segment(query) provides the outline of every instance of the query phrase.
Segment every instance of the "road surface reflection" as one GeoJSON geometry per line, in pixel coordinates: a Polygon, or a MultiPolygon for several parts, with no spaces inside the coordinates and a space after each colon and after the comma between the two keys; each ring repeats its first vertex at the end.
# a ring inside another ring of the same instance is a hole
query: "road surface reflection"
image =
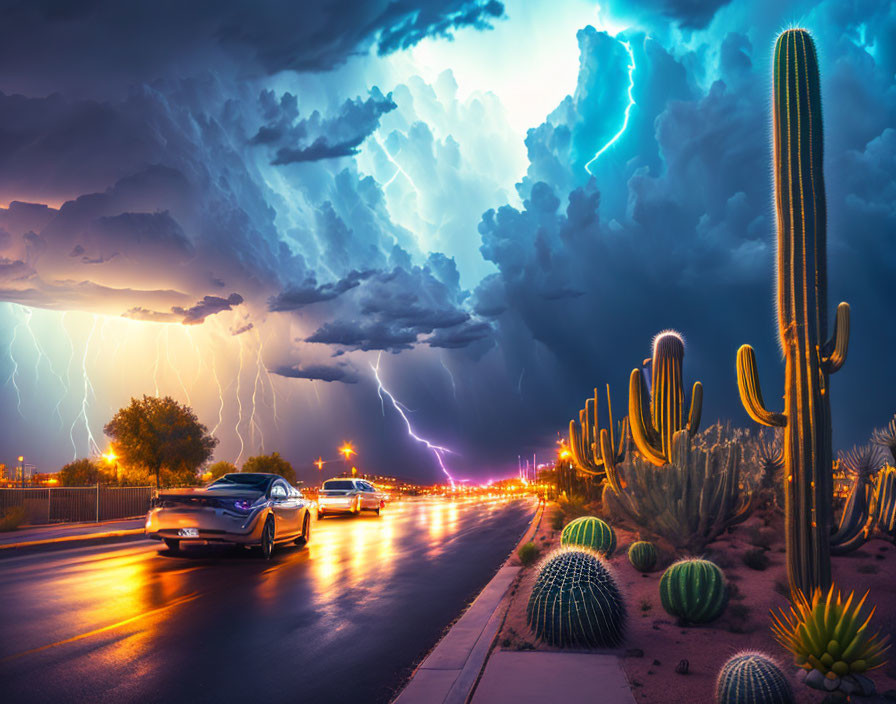
{"type": "Polygon", "coordinates": [[[267,562],[240,548],[189,548],[173,557],[147,541],[2,559],[0,575],[0,677],[4,683],[4,701],[165,701],[232,700],[263,695],[274,701],[309,697],[318,702],[387,701],[393,686],[436,641],[441,631],[485,584],[515,544],[535,509],[531,500],[493,499],[408,499],[390,504],[381,516],[331,517],[316,524],[308,547],[280,547],[267,562]]]}

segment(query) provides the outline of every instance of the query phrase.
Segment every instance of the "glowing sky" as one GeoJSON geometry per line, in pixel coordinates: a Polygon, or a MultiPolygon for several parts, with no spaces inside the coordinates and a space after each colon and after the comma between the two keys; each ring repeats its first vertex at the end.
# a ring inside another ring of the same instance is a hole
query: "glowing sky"
{"type": "Polygon", "coordinates": [[[751,425],[736,398],[735,351],[745,341],[756,347],[769,404],[782,387],[773,311],[773,217],[769,163],[769,58],[777,31],[798,23],[814,32],[822,61],[829,219],[830,301],[849,300],[854,314],[849,361],[831,383],[836,449],[863,441],[896,410],[893,325],[896,212],[896,96],[895,11],[891,3],[645,0],[638,2],[447,0],[265,2],[121,3],[99,0],[82,9],[50,0],[21,4],[0,2],[0,257],[0,463],[21,454],[46,471],[106,447],[101,426],[133,395],[163,393],[190,404],[220,440],[215,458],[241,461],[260,451],[280,451],[310,480],[314,458],[333,459],[342,440],[355,443],[359,468],[429,479],[493,476],[516,468],[517,456],[548,451],[591,388],[609,382],[621,404],[628,374],[646,356],[654,333],[673,326],[687,336],[685,375],[705,383],[704,417],[751,425]]]}

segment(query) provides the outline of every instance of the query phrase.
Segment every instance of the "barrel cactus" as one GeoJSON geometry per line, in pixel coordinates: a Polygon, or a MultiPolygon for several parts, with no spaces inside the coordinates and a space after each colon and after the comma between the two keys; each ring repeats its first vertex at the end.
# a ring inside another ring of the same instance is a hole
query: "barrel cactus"
{"type": "Polygon", "coordinates": [[[714,620],[720,616],[727,604],[727,587],[723,572],[718,566],[708,560],[698,559],[684,559],[673,564],[663,574],[660,581],[660,591],[661,603],[665,611],[686,623],[706,623],[714,620]]]}
{"type": "Polygon", "coordinates": [[[733,656],[724,664],[717,678],[715,699],[717,704],[792,704],[795,700],[791,687],[781,670],[768,656],[758,652],[743,652],[733,656]]]}
{"type": "Polygon", "coordinates": [[[604,521],[596,517],[584,516],[575,519],[566,525],[561,534],[561,545],[586,548],[610,558],[616,547],[616,535],[612,528],[604,521]]]}
{"type": "Polygon", "coordinates": [[[596,553],[580,548],[561,547],[542,563],[527,606],[527,622],[537,638],[555,647],[614,647],[620,644],[623,638],[626,619],[626,611],[620,590],[606,565],[596,553]]]}
{"type": "Polygon", "coordinates": [[[653,543],[645,541],[637,541],[632,544],[628,551],[628,558],[632,565],[640,572],[651,572],[657,563],[657,551],[653,543]]]}

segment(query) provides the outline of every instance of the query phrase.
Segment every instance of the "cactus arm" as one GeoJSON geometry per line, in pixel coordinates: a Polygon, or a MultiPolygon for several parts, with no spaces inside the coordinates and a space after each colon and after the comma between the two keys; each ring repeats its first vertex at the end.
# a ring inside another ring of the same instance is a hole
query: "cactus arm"
{"type": "Polygon", "coordinates": [[[843,365],[847,357],[850,327],[850,312],[849,303],[841,302],[838,306],[836,314],[833,333],[830,340],[824,345],[822,363],[827,373],[831,374],[837,372],[843,365]]]}
{"type": "MultiPolygon", "coordinates": [[[[586,453],[583,444],[582,436],[577,429],[575,420],[571,420],[569,428],[570,448],[574,464],[579,471],[592,476],[601,474],[600,468],[590,461],[589,457],[590,453],[586,453]]],[[[584,416],[583,412],[580,417],[584,416]]]]}
{"type": "Polygon", "coordinates": [[[655,438],[656,433],[649,415],[645,417],[645,410],[649,413],[649,409],[645,409],[642,376],[639,369],[634,369],[630,375],[629,396],[629,421],[631,429],[632,437],[638,450],[648,461],[657,466],[661,466],[666,463],[666,459],[655,438]]]}
{"type": "Polygon", "coordinates": [[[785,414],[768,411],[763,401],[754,352],[751,346],[742,344],[737,354],[737,372],[738,386],[742,403],[745,409],[752,419],[758,423],[771,427],[784,427],[787,423],[787,418],[785,414]]]}
{"type": "Polygon", "coordinates": [[[687,427],[688,432],[692,437],[699,429],[702,412],[702,408],[703,390],[701,382],[698,381],[694,383],[691,396],[691,402],[687,427]]]}

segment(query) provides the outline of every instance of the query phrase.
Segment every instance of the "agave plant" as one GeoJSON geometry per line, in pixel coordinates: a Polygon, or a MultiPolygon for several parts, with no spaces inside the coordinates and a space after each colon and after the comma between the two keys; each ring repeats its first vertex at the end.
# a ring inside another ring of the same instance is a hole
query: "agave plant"
{"type": "Polygon", "coordinates": [[[896,461],[896,414],[887,426],[883,428],[875,430],[870,441],[875,445],[888,448],[894,461],[896,461]]]}
{"type": "Polygon", "coordinates": [[[879,495],[874,484],[874,477],[886,463],[882,449],[878,445],[853,446],[849,452],[839,452],[840,466],[852,481],[846,504],[836,531],[830,541],[832,554],[844,554],[855,550],[867,541],[872,534],[876,517],[872,507],[882,508],[881,502],[874,499],[879,495]]]}
{"type": "Polygon", "coordinates": [[[886,664],[885,654],[889,647],[889,636],[881,636],[879,632],[871,633],[868,629],[875,607],[866,616],[862,614],[868,592],[855,604],[853,591],[844,603],[839,592],[833,584],[826,592],[816,589],[810,601],[801,591],[795,591],[790,613],[780,610],[780,617],[772,612],[772,629],[775,639],[794,655],[794,664],[806,670],[817,670],[831,680],[850,674],[860,674],[886,664]]]}

